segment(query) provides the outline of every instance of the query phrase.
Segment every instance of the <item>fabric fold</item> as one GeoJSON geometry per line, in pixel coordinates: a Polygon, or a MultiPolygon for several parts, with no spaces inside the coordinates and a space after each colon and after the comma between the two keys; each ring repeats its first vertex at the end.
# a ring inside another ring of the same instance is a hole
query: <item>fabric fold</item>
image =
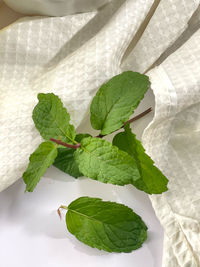
{"type": "Polygon", "coordinates": [[[167,246],[171,246],[170,261],[164,262],[164,266],[170,267],[174,264],[172,258],[176,258],[176,260],[181,267],[191,266],[195,267],[200,265],[200,238],[200,217],[198,211],[200,208],[200,200],[197,188],[199,187],[199,168],[200,146],[199,140],[200,136],[200,79],[199,75],[200,71],[200,67],[199,63],[200,57],[200,49],[197,44],[200,42],[200,29],[179,49],[164,61],[161,66],[154,69],[149,72],[156,101],[156,107],[154,120],[145,131],[143,136],[143,140],[145,147],[156,163],[166,175],[169,179],[169,191],[159,196],[154,196],[150,197],[156,213],[164,227],[168,239],[167,246]]]}
{"type": "Polygon", "coordinates": [[[198,7],[200,2],[198,1],[189,1],[185,0],[181,1],[177,0],[164,0],[160,1],[155,11],[144,32],[140,39],[127,57],[122,64],[122,68],[127,69],[136,69],[140,72],[146,72],[159,58],[177,39],[188,27],[188,23],[190,19],[198,7]]]}

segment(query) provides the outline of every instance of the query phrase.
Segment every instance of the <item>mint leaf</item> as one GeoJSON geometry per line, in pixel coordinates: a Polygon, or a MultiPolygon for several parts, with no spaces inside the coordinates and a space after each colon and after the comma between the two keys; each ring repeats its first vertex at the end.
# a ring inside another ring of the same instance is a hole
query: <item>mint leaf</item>
{"type": "Polygon", "coordinates": [[[106,83],[101,87],[92,101],[90,109],[91,115],[90,119],[92,127],[97,130],[101,130],[101,135],[106,135],[120,129],[123,125],[128,119],[143,98],[150,85],[148,77],[144,75],[132,71],[128,71],[114,77],[106,83]]]}
{"type": "Polygon", "coordinates": [[[159,194],[168,190],[167,186],[168,182],[168,180],[162,173],[154,164],[153,160],[146,154],[144,149],[140,141],[137,140],[135,134],[131,133],[130,125],[127,124],[125,127],[125,131],[118,134],[114,137],[113,141],[113,145],[117,146],[120,149],[126,152],[130,155],[136,160],[139,171],[141,175],[141,179],[138,180],[133,183],[138,189],[150,194],[159,194]]]}
{"type": "Polygon", "coordinates": [[[52,93],[45,94],[41,93],[39,95],[38,93],[38,98],[39,102],[34,109],[32,117],[35,124],[36,129],[37,128],[41,135],[45,140],[49,140],[51,138],[58,139],[64,142],[66,142],[73,143],[75,138],[76,133],[75,132],[74,126],[73,126],[69,124],[70,118],[70,116],[65,108],[64,108],[62,103],[58,96],[57,96],[52,93]]]}
{"type": "Polygon", "coordinates": [[[92,179],[97,180],[101,182],[115,184],[120,185],[131,184],[140,178],[140,174],[135,161],[132,157],[125,152],[120,150],[116,147],[112,146],[108,141],[97,138],[87,137],[89,138],[84,138],[81,142],[81,147],[75,151],[74,156],[80,171],[83,175],[91,178],[92,179]]]}
{"type": "Polygon", "coordinates": [[[74,149],[63,148],[59,148],[58,151],[58,155],[53,165],[57,168],[73,177],[77,178],[81,176],[83,176],[80,172],[78,167],[74,159],[74,149]]]}
{"type": "Polygon", "coordinates": [[[50,142],[42,142],[32,155],[30,156],[29,161],[30,161],[26,171],[25,171],[23,175],[23,179],[26,185],[26,191],[32,192],[36,186],[42,176],[43,176],[47,169],[49,167],[52,165],[57,155],[57,146],[50,142]]]}
{"type": "MultiPolygon", "coordinates": [[[[59,148],[58,151],[58,155],[53,165],[62,171],[76,178],[83,176],[80,172],[76,162],[74,159],[74,154],[75,150],[74,149],[64,148],[59,148]]],[[[79,134],[76,136],[76,140],[79,144],[83,138],[91,136],[88,134],[79,134]]]]}
{"type": "Polygon", "coordinates": [[[91,135],[86,133],[87,134],[79,133],[81,134],[77,134],[75,139],[79,144],[84,138],[91,137],[91,135]]]}
{"type": "Polygon", "coordinates": [[[70,233],[76,236],[77,239],[91,247],[110,252],[130,252],[133,250],[140,248],[147,237],[147,227],[140,217],[129,208],[124,205],[111,202],[105,202],[97,198],[81,197],[71,203],[68,207],[68,211],[66,215],[66,221],[67,227],[70,233]]]}

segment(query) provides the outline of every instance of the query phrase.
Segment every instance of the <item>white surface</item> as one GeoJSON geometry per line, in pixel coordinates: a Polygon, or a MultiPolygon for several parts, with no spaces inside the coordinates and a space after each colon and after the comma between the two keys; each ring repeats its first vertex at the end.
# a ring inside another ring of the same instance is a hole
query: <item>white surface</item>
{"type": "MultiPolygon", "coordinates": [[[[21,179],[7,189],[0,193],[0,258],[2,267],[67,267],[120,267],[124,266],[129,267],[161,267],[163,235],[163,231],[161,226],[155,215],[149,199],[147,195],[131,186],[120,187],[101,183],[88,179],[81,178],[77,180],[51,166],[33,193],[24,193],[25,187],[21,179]],[[113,253],[111,254],[91,248],[81,243],[67,231],[64,218],[60,221],[56,211],[61,204],[68,204],[72,201],[81,196],[99,197],[105,200],[115,201],[126,204],[142,217],[148,227],[148,239],[140,249],[128,254],[124,253],[120,254],[113,253]]],[[[152,118],[153,113],[134,123],[133,128],[139,138],[144,128],[152,118]]],[[[136,113],[140,112],[153,105],[153,96],[150,90],[142,104],[136,113]]],[[[82,123],[79,131],[89,130],[88,121],[82,123]]]]}

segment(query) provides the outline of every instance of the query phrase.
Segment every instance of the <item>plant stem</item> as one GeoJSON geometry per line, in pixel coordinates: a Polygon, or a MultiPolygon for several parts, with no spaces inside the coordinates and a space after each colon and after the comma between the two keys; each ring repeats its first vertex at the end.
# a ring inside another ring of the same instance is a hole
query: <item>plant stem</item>
{"type": "MultiPolygon", "coordinates": [[[[50,138],[50,141],[52,141],[59,145],[65,146],[65,147],[69,148],[76,149],[82,146],[81,145],[80,143],[75,144],[77,145],[72,145],[61,141],[56,139],[50,138]]],[[[150,108],[141,113],[133,118],[125,122],[123,126],[120,128],[124,128],[125,125],[129,123],[133,123],[132,122],[137,120],[141,118],[153,110],[152,109],[150,106],[150,108]]],[[[98,138],[103,138],[105,135],[98,134],[100,135],[96,136],[98,138]]],[[[66,209],[68,208],[64,206],[61,206],[58,210],[61,208],[66,209]]],[[[59,214],[59,211],[58,212],[59,214]]]]}
{"type": "Polygon", "coordinates": [[[63,209],[68,210],[68,207],[63,205],[61,205],[59,209],[63,209]]]}
{"type": "Polygon", "coordinates": [[[69,148],[76,149],[80,147],[82,145],[79,143],[75,144],[77,145],[72,145],[61,141],[56,139],[50,138],[50,141],[52,141],[59,145],[61,145],[69,148]]]}
{"type": "Polygon", "coordinates": [[[66,206],[61,205],[57,210],[58,215],[60,218],[61,219],[62,219],[62,215],[61,214],[60,209],[63,209],[68,210],[68,207],[66,206]]]}
{"type": "Polygon", "coordinates": [[[124,123],[124,125],[120,128],[123,128],[126,124],[131,123],[134,121],[135,121],[141,118],[147,114],[152,111],[152,107],[150,107],[150,108],[141,113],[133,118],[124,123]]]}
{"type": "MultiPolygon", "coordinates": [[[[125,125],[129,123],[133,123],[132,122],[137,120],[141,118],[147,114],[152,111],[152,107],[149,108],[143,112],[131,119],[125,122],[123,126],[120,128],[124,128],[125,125]]],[[[105,135],[98,134],[100,135],[96,136],[98,138],[103,138],[105,135]]],[[[115,130],[113,133],[116,132],[115,130]]]]}

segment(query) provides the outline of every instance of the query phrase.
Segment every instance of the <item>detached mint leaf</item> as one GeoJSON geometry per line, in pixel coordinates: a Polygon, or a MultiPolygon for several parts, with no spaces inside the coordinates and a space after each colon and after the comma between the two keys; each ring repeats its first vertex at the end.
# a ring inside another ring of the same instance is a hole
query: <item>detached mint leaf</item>
{"type": "Polygon", "coordinates": [[[68,211],[66,215],[66,221],[67,227],[70,233],[76,236],[77,239],[86,244],[94,248],[96,248],[110,252],[130,252],[133,250],[140,248],[147,237],[147,227],[140,217],[129,208],[124,205],[111,202],[105,202],[97,198],[81,197],[71,203],[68,207],[68,211]]]}
{"type": "Polygon", "coordinates": [[[89,138],[84,138],[81,142],[81,147],[75,151],[74,156],[80,171],[83,175],[91,178],[92,179],[97,180],[101,182],[115,184],[120,185],[131,184],[140,178],[140,174],[135,161],[132,157],[125,152],[120,150],[107,141],[97,138],[87,137],[89,138]]]}
{"type": "MultiPolygon", "coordinates": [[[[78,166],[74,159],[74,154],[75,150],[74,149],[64,148],[59,148],[58,151],[58,155],[53,165],[62,171],[68,174],[73,177],[77,178],[83,176],[79,170],[78,166]]],[[[88,134],[79,134],[76,136],[76,140],[79,144],[83,138],[91,136],[88,134]]]]}
{"type": "Polygon", "coordinates": [[[23,175],[23,179],[26,185],[26,191],[32,192],[36,186],[40,179],[44,174],[48,168],[52,165],[57,155],[57,146],[50,142],[42,142],[32,155],[30,156],[29,161],[30,161],[26,171],[25,171],[23,175]]]}
{"type": "Polygon", "coordinates": [[[75,132],[74,126],[73,126],[69,124],[70,118],[70,116],[65,108],[64,108],[62,103],[58,96],[57,96],[52,93],[45,94],[41,93],[39,95],[38,93],[38,98],[39,102],[34,109],[32,117],[35,124],[36,129],[37,128],[41,135],[45,140],[49,140],[51,138],[58,139],[64,142],[73,143],[75,138],[76,133],[75,132]]]}
{"type": "Polygon", "coordinates": [[[101,135],[106,135],[120,129],[123,125],[128,119],[143,98],[150,85],[148,77],[144,75],[132,71],[128,71],[114,77],[102,86],[97,93],[92,102],[90,110],[91,114],[90,120],[93,128],[101,131],[101,135]]]}
{"type": "Polygon", "coordinates": [[[167,186],[168,182],[168,180],[162,173],[154,164],[153,160],[146,154],[144,149],[140,141],[137,140],[135,134],[131,133],[130,125],[127,124],[125,127],[125,131],[118,134],[114,137],[113,141],[113,145],[115,145],[120,149],[126,152],[130,155],[136,160],[137,164],[139,170],[142,178],[133,183],[138,189],[150,194],[159,194],[168,190],[167,186]]]}

